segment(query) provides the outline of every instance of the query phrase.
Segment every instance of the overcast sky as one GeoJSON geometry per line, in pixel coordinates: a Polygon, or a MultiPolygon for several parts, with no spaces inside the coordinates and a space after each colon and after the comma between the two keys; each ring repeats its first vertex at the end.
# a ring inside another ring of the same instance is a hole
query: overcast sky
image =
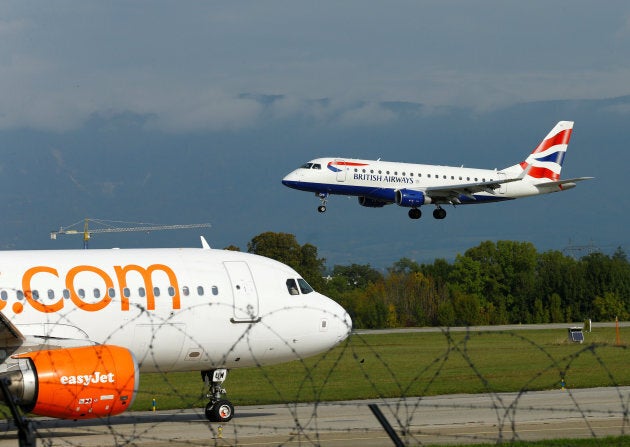
{"type": "MultiPolygon", "coordinates": [[[[626,245],[630,213],[625,192],[630,151],[630,2],[624,1],[313,1],[21,1],[0,2],[0,151],[0,198],[4,207],[0,245],[4,248],[46,248],[48,230],[90,217],[169,224],[209,222],[214,226],[207,236],[213,246],[239,245],[243,249],[252,237],[267,230],[295,233],[300,243],[314,243],[331,265],[355,263],[385,266],[404,256],[423,261],[454,255],[486,239],[532,240],[540,250],[593,242],[609,250],[626,245]],[[438,222],[430,217],[411,222],[401,208],[367,209],[343,198],[332,198],[325,216],[316,214],[316,197],[282,187],[280,180],[288,172],[311,158],[334,156],[499,168],[521,161],[558,120],[577,120],[563,176],[597,176],[566,193],[505,204],[450,210],[448,218],[438,222]]],[[[165,244],[195,245],[181,239],[170,235],[165,244]]],[[[162,239],[145,239],[141,245],[165,245],[162,239]]],[[[126,247],[123,237],[102,243],[126,247]]]]}
{"type": "Polygon", "coordinates": [[[380,101],[407,101],[435,105],[465,105],[482,109],[535,100],[613,97],[629,93],[630,67],[630,3],[623,1],[377,1],[78,1],[11,1],[0,4],[0,81],[3,93],[0,103],[0,128],[26,128],[62,131],[79,128],[91,114],[127,111],[152,116],[152,126],[173,132],[247,128],[259,120],[260,105],[242,93],[284,96],[272,111],[280,116],[302,113],[325,118],[361,100],[366,105],[339,119],[372,123],[389,119],[388,113],[373,104],[380,101]],[[322,98],[332,100],[324,106],[309,101],[322,98]]]}

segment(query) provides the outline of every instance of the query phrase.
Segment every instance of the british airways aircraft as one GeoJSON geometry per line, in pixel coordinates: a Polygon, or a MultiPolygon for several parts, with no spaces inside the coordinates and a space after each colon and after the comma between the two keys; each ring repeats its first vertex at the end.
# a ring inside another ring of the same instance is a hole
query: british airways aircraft
{"type": "Polygon", "coordinates": [[[366,207],[380,207],[394,203],[402,207],[410,208],[408,214],[411,219],[420,219],[421,213],[420,206],[434,204],[433,218],[444,219],[447,215],[442,205],[476,204],[508,200],[567,190],[576,186],[576,182],[593,178],[587,177],[560,179],[560,173],[571,135],[574,122],[560,121],[524,161],[500,170],[494,170],[393,162],[338,158],[322,158],[311,160],[284,177],[281,183],[291,188],[315,193],[322,201],[317,210],[321,213],[326,212],[326,205],[329,195],[357,196],[359,204],[366,207]]]}
{"type": "Polygon", "coordinates": [[[347,337],[352,325],[351,319],[339,304],[313,290],[297,272],[282,263],[253,254],[210,249],[204,239],[203,248],[168,249],[0,251],[0,379],[10,381],[7,392],[25,411],[44,416],[73,419],[105,417],[121,413],[131,406],[137,391],[140,372],[200,371],[208,389],[207,419],[226,423],[233,417],[234,408],[222,388],[228,369],[273,364],[304,358],[329,349],[347,337]]]}

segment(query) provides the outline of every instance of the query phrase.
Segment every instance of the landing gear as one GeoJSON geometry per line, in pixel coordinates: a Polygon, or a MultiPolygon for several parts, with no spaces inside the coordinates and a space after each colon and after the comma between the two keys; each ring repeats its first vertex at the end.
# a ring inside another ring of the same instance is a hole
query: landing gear
{"type": "Polygon", "coordinates": [[[327,198],[329,194],[327,193],[321,193],[316,193],[316,195],[320,198],[321,204],[317,209],[319,213],[323,213],[326,212],[326,206],[327,198]]]}
{"type": "Polygon", "coordinates": [[[440,220],[445,218],[447,213],[445,212],[447,211],[440,207],[437,207],[433,212],[433,217],[436,219],[440,219],[440,220]]]}
{"type": "Polygon", "coordinates": [[[228,369],[219,369],[201,372],[202,377],[209,389],[208,397],[210,398],[210,402],[205,406],[205,415],[208,420],[212,422],[227,422],[231,420],[234,414],[234,407],[230,401],[221,397],[226,394],[226,390],[221,386],[227,377],[228,369]]]}
{"type": "Polygon", "coordinates": [[[420,218],[422,214],[420,209],[418,208],[413,208],[409,210],[408,214],[411,219],[418,219],[420,218]]]}

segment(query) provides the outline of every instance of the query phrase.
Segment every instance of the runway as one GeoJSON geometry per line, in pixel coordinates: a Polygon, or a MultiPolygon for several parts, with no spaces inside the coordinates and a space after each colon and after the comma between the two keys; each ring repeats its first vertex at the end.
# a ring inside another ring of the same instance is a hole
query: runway
{"type": "MultiPolygon", "coordinates": [[[[80,421],[65,421],[43,418],[33,419],[40,446],[246,446],[311,445],[332,446],[390,446],[394,445],[367,405],[375,402],[406,445],[433,445],[505,442],[515,440],[535,440],[557,438],[578,438],[623,435],[629,432],[628,408],[630,399],[630,387],[619,387],[535,392],[468,395],[451,395],[417,398],[301,404],[237,407],[235,419],[222,425],[206,421],[200,409],[194,410],[131,413],[104,420],[80,421]]],[[[5,422],[1,424],[0,447],[18,445],[15,428],[5,422]]]]}

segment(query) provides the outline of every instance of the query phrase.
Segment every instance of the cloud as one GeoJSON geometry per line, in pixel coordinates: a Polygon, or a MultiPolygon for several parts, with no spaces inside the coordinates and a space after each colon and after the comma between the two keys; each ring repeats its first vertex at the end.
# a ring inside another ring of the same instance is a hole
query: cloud
{"type": "Polygon", "coordinates": [[[474,106],[483,110],[522,101],[611,97],[628,94],[630,31],[628,8],[622,3],[601,5],[584,2],[556,3],[547,12],[528,3],[510,3],[488,0],[475,3],[399,1],[393,4],[361,0],[321,5],[276,1],[235,4],[231,2],[198,2],[182,4],[156,0],[149,9],[127,2],[60,2],[52,6],[17,2],[3,5],[4,18],[0,21],[0,82],[3,87],[3,100],[0,104],[0,129],[31,128],[63,132],[81,127],[92,116],[113,110],[151,117],[150,129],[171,132],[193,132],[213,130],[237,130],[262,125],[270,119],[308,118],[343,125],[387,122],[393,115],[377,105],[384,101],[403,101],[434,105],[474,106]],[[272,103],[261,103],[260,98],[242,96],[242,91],[276,97],[272,103]]]}

